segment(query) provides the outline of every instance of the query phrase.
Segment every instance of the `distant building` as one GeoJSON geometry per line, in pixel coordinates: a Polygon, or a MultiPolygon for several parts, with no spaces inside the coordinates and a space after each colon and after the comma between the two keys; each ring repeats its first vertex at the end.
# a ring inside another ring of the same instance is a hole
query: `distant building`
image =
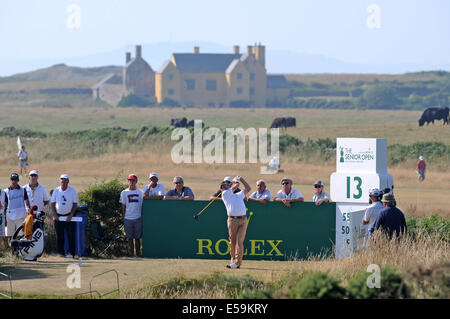
{"type": "Polygon", "coordinates": [[[290,95],[290,86],[285,76],[281,75],[268,75],[267,78],[267,98],[266,96],[268,106],[283,106],[289,97],[290,95]]]}
{"type": "Polygon", "coordinates": [[[136,46],[136,56],[133,60],[130,53],[126,52],[126,62],[122,75],[110,75],[98,83],[93,87],[94,97],[101,99],[111,104],[116,105],[124,95],[134,94],[159,103],[176,103],[180,105],[212,107],[245,106],[253,106],[262,107],[274,103],[282,105],[289,96],[289,85],[285,77],[281,75],[268,75],[265,66],[266,57],[265,46],[258,44],[247,46],[246,53],[240,53],[240,46],[234,46],[233,53],[200,53],[200,47],[194,47],[193,53],[173,53],[170,59],[164,63],[156,74],[147,62],[142,58],[140,45],[136,46]],[[120,90],[118,85],[121,79],[122,83],[120,90]]]}
{"type": "Polygon", "coordinates": [[[92,87],[94,99],[100,99],[112,105],[117,105],[122,98],[130,94],[134,94],[144,98],[151,102],[155,102],[155,73],[151,67],[142,57],[142,46],[137,44],[135,58],[131,59],[131,52],[126,52],[125,61],[125,65],[121,74],[110,74],[92,87]]]}

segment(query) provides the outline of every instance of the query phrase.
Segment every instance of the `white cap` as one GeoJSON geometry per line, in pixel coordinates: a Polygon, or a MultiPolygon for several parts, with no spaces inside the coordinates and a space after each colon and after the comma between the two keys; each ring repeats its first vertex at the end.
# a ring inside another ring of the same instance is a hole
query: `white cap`
{"type": "Polygon", "coordinates": [[[383,193],[377,188],[374,188],[369,191],[369,196],[379,196],[383,193]]]}
{"type": "Polygon", "coordinates": [[[60,179],[69,179],[69,175],[65,174],[62,174],[60,177],[60,179]]]}
{"type": "Polygon", "coordinates": [[[34,175],[38,175],[38,171],[36,170],[32,170],[29,172],[29,176],[34,175]]]}
{"type": "Polygon", "coordinates": [[[224,181],[232,183],[233,179],[231,178],[233,177],[227,176],[222,180],[224,181]]]}
{"type": "Polygon", "coordinates": [[[420,155],[419,160],[423,160],[424,159],[422,155],[421,157],[420,155]]]}
{"type": "Polygon", "coordinates": [[[149,179],[153,177],[154,177],[158,178],[158,174],[156,172],[152,172],[149,176],[149,179]]]}

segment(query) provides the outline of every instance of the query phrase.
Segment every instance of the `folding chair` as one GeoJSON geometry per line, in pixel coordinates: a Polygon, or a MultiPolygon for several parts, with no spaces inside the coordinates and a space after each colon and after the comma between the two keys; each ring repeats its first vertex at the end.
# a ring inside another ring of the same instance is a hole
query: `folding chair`
{"type": "Polygon", "coordinates": [[[111,246],[114,242],[121,238],[121,236],[117,236],[110,238],[106,238],[105,236],[105,232],[99,221],[92,221],[90,225],[91,232],[94,238],[99,241],[103,242],[103,243],[108,246],[104,249],[102,251],[99,255],[101,255],[107,251],[111,246]]]}

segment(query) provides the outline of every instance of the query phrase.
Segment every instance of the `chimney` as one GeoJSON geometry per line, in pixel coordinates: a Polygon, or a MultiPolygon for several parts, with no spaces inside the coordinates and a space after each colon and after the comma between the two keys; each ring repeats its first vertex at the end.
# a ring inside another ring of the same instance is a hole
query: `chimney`
{"type": "Polygon", "coordinates": [[[126,52],[126,64],[128,64],[130,62],[131,58],[131,53],[130,52],[126,52]]]}
{"type": "Polygon", "coordinates": [[[251,46],[247,46],[247,55],[250,56],[254,53],[251,51],[253,51],[253,47],[251,46]]]}
{"type": "Polygon", "coordinates": [[[140,45],[136,45],[136,58],[141,58],[142,48],[142,46],[140,45]]]}
{"type": "Polygon", "coordinates": [[[233,49],[234,54],[239,54],[240,52],[240,47],[237,45],[235,45],[233,49]]]}
{"type": "Polygon", "coordinates": [[[255,59],[260,62],[264,67],[265,65],[265,46],[264,46],[260,44],[258,46],[257,44],[254,48],[255,59]]]}
{"type": "Polygon", "coordinates": [[[194,47],[194,52],[195,54],[199,54],[200,52],[200,48],[197,46],[194,47]]]}

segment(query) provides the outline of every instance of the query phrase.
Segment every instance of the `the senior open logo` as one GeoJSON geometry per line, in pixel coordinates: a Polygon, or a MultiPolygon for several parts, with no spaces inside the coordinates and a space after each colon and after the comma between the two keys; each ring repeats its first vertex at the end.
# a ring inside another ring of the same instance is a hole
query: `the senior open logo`
{"type": "Polygon", "coordinates": [[[177,164],[184,163],[205,163],[209,164],[218,163],[258,163],[267,164],[274,157],[279,155],[279,128],[274,128],[270,129],[270,145],[268,144],[269,136],[269,128],[248,128],[244,130],[243,128],[226,128],[224,132],[218,128],[213,128],[202,129],[202,120],[195,120],[193,132],[186,128],[177,128],[172,131],[171,140],[178,141],[171,150],[171,157],[173,162],[177,164]]]}

